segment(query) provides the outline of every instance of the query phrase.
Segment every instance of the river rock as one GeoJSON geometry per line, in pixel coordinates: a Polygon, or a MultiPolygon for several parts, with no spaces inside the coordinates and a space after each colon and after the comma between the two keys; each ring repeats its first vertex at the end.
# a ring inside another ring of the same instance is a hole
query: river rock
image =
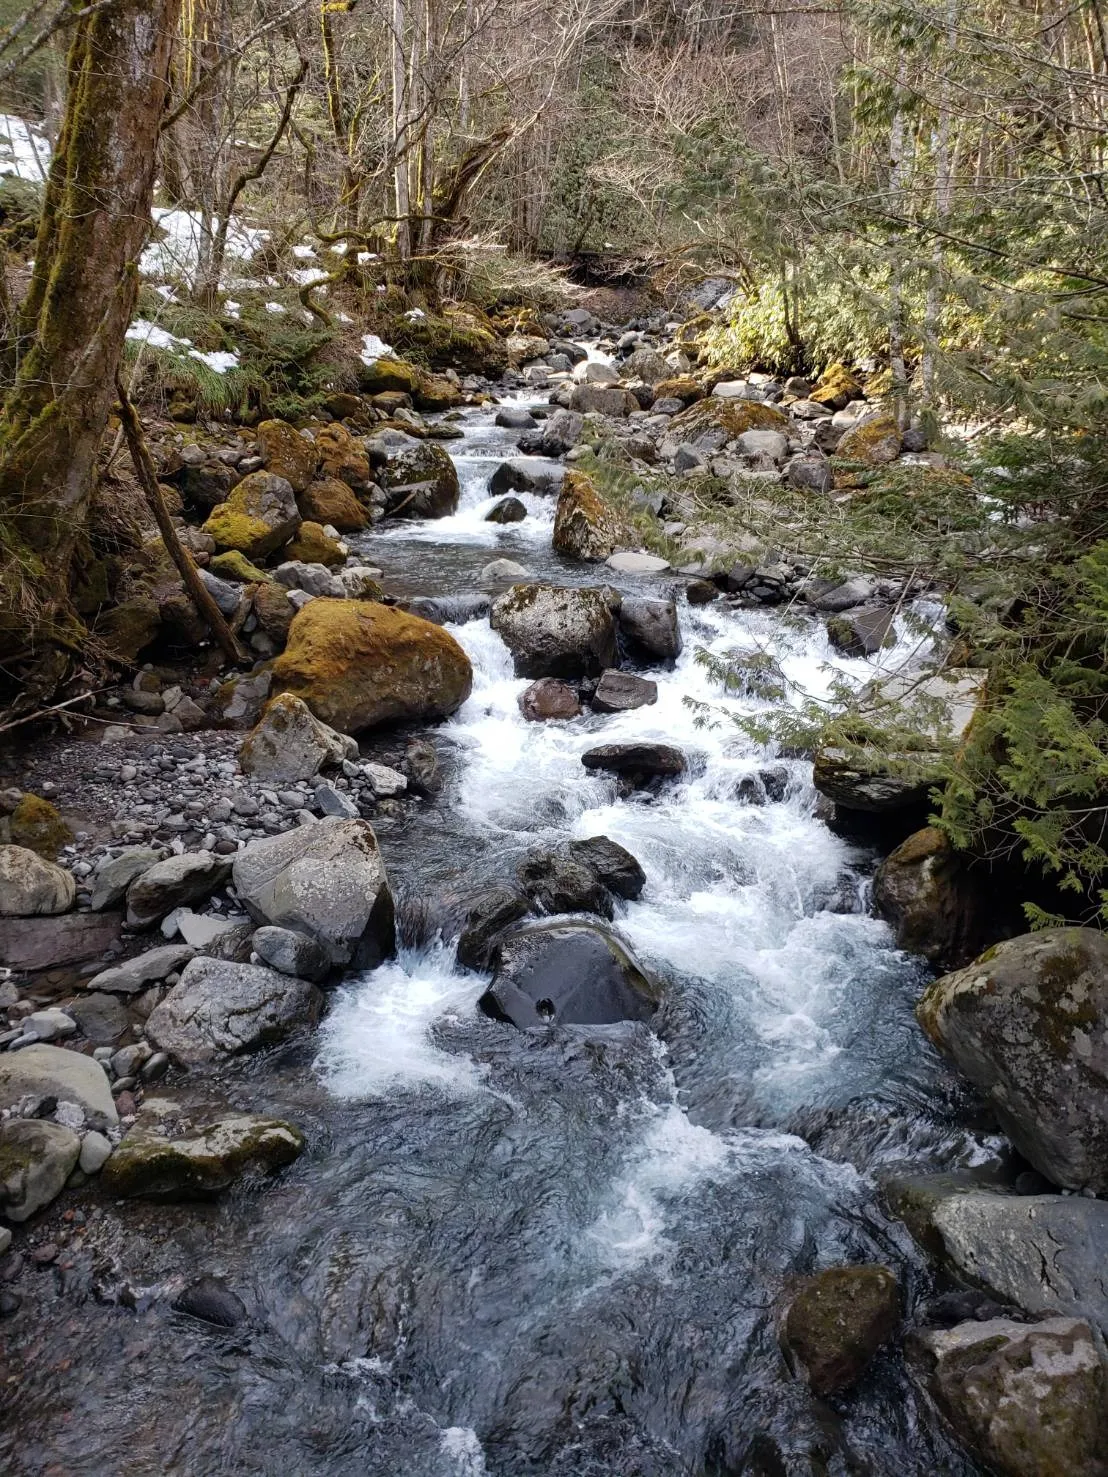
{"type": "Polygon", "coordinates": [[[193,957],[197,950],[185,943],[160,946],[102,971],[87,982],[86,989],[118,995],[136,995],[143,992],[150,984],[163,980],[170,974],[180,971],[193,957]]]}
{"type": "Polygon", "coordinates": [[[322,946],[332,964],[372,968],[395,951],[395,920],[393,899],[373,828],[363,820],[328,817],[311,825],[251,843],[234,860],[234,882],[240,901],[258,923],[291,929],[307,935],[322,946]]]}
{"type": "Polygon", "coordinates": [[[1029,1325],[1000,1318],[964,1323],[950,1329],[927,1329],[914,1334],[909,1345],[911,1359],[957,1436],[998,1477],[1104,1477],[1108,1470],[1108,1374],[1089,1325],[1074,1318],[1052,1317],[1029,1325]]]}
{"type": "Polygon", "coordinates": [[[159,853],[149,846],[128,847],[117,856],[104,858],[97,866],[92,885],[90,906],[95,912],[112,907],[122,902],[132,881],[159,861],[159,853]]]}
{"type": "Polygon", "coordinates": [[[478,1004],[489,1015],[522,1028],[574,1024],[608,1024],[624,1020],[649,1021],[660,1001],[660,989],[636,961],[628,949],[607,927],[587,923],[530,925],[511,934],[500,944],[493,981],[478,1004]]]}
{"type": "Polygon", "coordinates": [[[608,891],[593,866],[565,850],[540,850],[527,857],[518,867],[517,874],[521,888],[539,911],[549,914],[585,912],[608,918],[612,917],[612,905],[608,891]]]}
{"type": "Polygon", "coordinates": [[[511,459],[501,464],[493,473],[488,482],[488,493],[493,496],[502,496],[509,493],[528,492],[541,495],[551,495],[558,492],[565,474],[564,468],[542,458],[525,456],[511,459]]]}
{"type": "Polygon", "coordinates": [[[356,740],[338,732],[316,718],[306,704],[292,693],[282,692],[269,701],[258,724],[244,740],[239,761],[243,772],[272,783],[297,783],[312,779],[323,766],[337,766],[345,759],[357,759],[358,747],[356,740]]]}
{"type": "Polygon", "coordinates": [[[285,479],[296,494],[305,492],[314,476],[319,456],[317,445],[300,433],[288,422],[278,419],[269,419],[260,423],[255,431],[259,452],[267,471],[285,479]]]}
{"type": "Polygon", "coordinates": [[[512,653],[516,676],[534,678],[597,675],[616,661],[616,629],[609,598],[599,589],[562,588],[546,584],[520,584],[513,587],[493,602],[490,621],[512,653]]]}
{"type": "Polygon", "coordinates": [[[823,1396],[836,1393],[853,1385],[878,1351],[894,1335],[901,1318],[901,1299],[896,1277],[888,1268],[878,1265],[855,1265],[829,1268],[805,1280],[791,1300],[782,1328],[783,1343],[804,1371],[815,1394],[823,1396]]]}
{"type": "Polygon", "coordinates": [[[848,657],[862,657],[874,655],[883,648],[895,646],[894,610],[888,606],[862,607],[849,614],[833,616],[826,623],[829,642],[837,650],[848,657]]]}
{"type": "Polygon", "coordinates": [[[471,899],[465,912],[463,926],[458,939],[456,954],[458,964],[468,969],[483,970],[488,968],[495,948],[504,932],[528,913],[530,904],[527,896],[519,889],[506,886],[496,886],[482,890],[471,899]]]}
{"type": "Polygon", "coordinates": [[[267,925],[255,930],[250,946],[262,963],[284,974],[314,981],[322,980],[330,971],[331,963],[326,951],[315,939],[294,930],[267,925]]]}
{"type": "MultiPolygon", "coordinates": [[[[285,1121],[243,1114],[225,1118],[211,1125],[181,1134],[169,1134],[157,1121],[137,1123],[124,1138],[103,1169],[103,1185],[109,1193],[130,1198],[185,1200],[210,1197],[227,1189],[247,1170],[272,1172],[293,1162],[303,1150],[305,1140],[299,1129],[285,1121]]],[[[155,1116],[144,1112],[143,1119],[155,1116]]]]}
{"type": "Polygon", "coordinates": [[[1079,1196],[1017,1195],[980,1185],[967,1176],[900,1176],[885,1183],[884,1195],[893,1212],[902,1217],[916,1240],[948,1271],[1035,1316],[1056,1311],[1086,1318],[1108,1336],[1108,1203],[1079,1196]]]}
{"type": "Polygon", "coordinates": [[[617,572],[628,574],[655,574],[663,572],[671,567],[668,561],[660,556],[650,554],[640,550],[626,550],[610,554],[605,561],[606,565],[617,572]]]}
{"type": "Polygon", "coordinates": [[[61,914],[73,906],[76,890],[75,880],[70,872],[30,850],[16,845],[0,845],[0,917],[23,917],[61,914]]]}
{"type": "Polygon", "coordinates": [[[212,537],[220,550],[238,550],[250,560],[256,562],[275,552],[294,536],[301,522],[292,485],[283,477],[267,471],[260,471],[248,475],[233,489],[227,501],[214,508],[204,526],[204,531],[212,537]]]}
{"type": "Polygon", "coordinates": [[[676,605],[674,601],[624,597],[618,615],[619,630],[632,656],[650,661],[672,662],[680,654],[682,647],[676,605]]]}
{"type": "Polygon", "coordinates": [[[114,1043],[130,1024],[130,1017],[125,1007],[115,996],[101,992],[92,992],[73,1001],[67,1007],[67,1011],[76,1021],[83,1035],[95,1046],[114,1043]]]}
{"type": "Polygon", "coordinates": [[[390,451],[387,463],[379,475],[380,483],[386,494],[386,516],[405,519],[437,519],[456,512],[460,493],[457,471],[450,455],[434,441],[412,441],[408,445],[390,451]]]}
{"type": "Polygon", "coordinates": [[[312,482],[298,500],[303,519],[325,526],[329,525],[342,533],[362,531],[369,523],[369,514],[349,485],[336,476],[329,476],[312,482]]]}
{"type": "Polygon", "coordinates": [[[557,410],[547,419],[542,428],[543,439],[548,449],[548,454],[556,456],[564,454],[578,444],[584,432],[584,417],[580,412],[563,408],[557,410]]]}
{"type": "Polygon", "coordinates": [[[640,896],[646,881],[646,874],[636,858],[622,846],[605,835],[571,841],[569,845],[570,855],[593,869],[607,888],[624,899],[633,900],[640,896]]]}
{"type": "Polygon", "coordinates": [[[147,1039],[182,1065],[195,1066],[280,1041],[299,1028],[314,1021],[318,1013],[318,992],[307,981],[295,979],[268,968],[198,956],[187,965],[179,981],[153,1010],[146,1023],[147,1039]]]}
{"type": "Polygon", "coordinates": [[[637,412],[640,408],[637,399],[631,391],[616,385],[604,385],[590,383],[575,385],[571,393],[568,408],[572,411],[584,414],[597,414],[614,418],[624,418],[637,412]]]}
{"type": "Polygon", "coordinates": [[[80,1138],[74,1131],[59,1124],[39,1119],[13,1119],[0,1126],[0,1210],[13,1222],[22,1223],[57,1197],[77,1163],[81,1146],[80,1138]]]}
{"type": "Polygon", "coordinates": [[[836,454],[840,460],[858,462],[867,467],[876,467],[896,460],[901,451],[901,433],[895,418],[886,412],[879,412],[855,421],[844,433],[837,445],[836,454]]]}
{"type": "Polygon", "coordinates": [[[514,524],[524,521],[527,516],[527,510],[524,504],[517,498],[509,496],[502,499],[486,514],[485,521],[491,523],[502,525],[514,524]]]}
{"type": "Polygon", "coordinates": [[[518,695],[518,705],[524,718],[529,721],[564,720],[575,718],[581,714],[582,710],[577,690],[558,678],[540,678],[518,695]]]}
{"type": "Polygon", "coordinates": [[[928,1035],[990,1103],[1005,1132],[1028,1161],[1054,1184],[1101,1194],[1108,1192],[1108,938],[1095,929],[1069,928],[1026,934],[994,946],[964,970],[943,977],[930,986],[917,1007],[917,1017],[928,1035]]]}
{"type": "Polygon", "coordinates": [[[602,713],[614,713],[634,710],[657,702],[658,688],[656,683],[627,672],[609,669],[603,673],[591,699],[591,705],[595,711],[602,713]]]}
{"type": "Polygon", "coordinates": [[[386,722],[435,720],[451,715],[470,695],[473,676],[469,658],[453,637],[429,621],[374,602],[320,599],[313,601],[297,614],[290,628],[287,647],[273,664],[274,688],[301,697],[317,717],[342,733],[356,733],[386,722]]]}
{"type": "Polygon", "coordinates": [[[516,561],[504,558],[492,561],[481,570],[479,577],[480,583],[490,583],[502,581],[515,581],[528,577],[529,573],[528,569],[516,561]]]}
{"type": "Polygon", "coordinates": [[[881,815],[924,805],[931,788],[942,779],[942,755],[962,741],[984,695],[986,673],[980,669],[952,668],[934,676],[898,675],[872,683],[863,691],[859,714],[874,730],[907,726],[918,729],[917,747],[911,753],[890,751],[890,746],[869,742],[850,750],[820,743],[815,754],[813,781],[818,790],[843,808],[881,815]]]}
{"type": "Polygon", "coordinates": [[[245,1306],[222,1278],[210,1275],[203,1275],[181,1290],[171,1305],[173,1311],[188,1315],[217,1327],[228,1328],[235,1327],[247,1317],[245,1306]]]}
{"type": "Polygon", "coordinates": [[[942,831],[929,826],[907,837],[879,866],[873,880],[874,910],[893,926],[898,947],[922,956],[943,969],[958,969],[976,956],[996,935],[1016,930],[1007,926],[1016,910],[999,898],[997,880],[985,866],[976,868],[952,848],[942,831]]]}
{"type": "Polygon", "coordinates": [[[554,550],[566,557],[589,562],[600,562],[608,558],[619,547],[634,541],[633,536],[620,517],[604,501],[594,483],[584,472],[570,470],[565,475],[557,505],[552,539],[554,550]]]}
{"type": "Polygon", "coordinates": [[[78,1052],[44,1044],[36,1044],[0,1056],[0,1108],[14,1107],[24,1097],[52,1098],[76,1103],[83,1109],[89,1126],[100,1130],[118,1125],[118,1114],[106,1075],[97,1061],[78,1052]]]}
{"type": "Polygon", "coordinates": [[[127,892],[127,922],[131,928],[144,929],[152,927],[164,916],[175,908],[207,899],[230,876],[230,861],[207,850],[167,857],[139,875],[130,885],[127,892]]]}
{"type": "Polygon", "coordinates": [[[619,743],[595,747],[582,754],[582,763],[586,769],[609,771],[638,785],[653,779],[679,776],[687,770],[687,760],[680,750],[672,746],[659,743],[619,743]]]}

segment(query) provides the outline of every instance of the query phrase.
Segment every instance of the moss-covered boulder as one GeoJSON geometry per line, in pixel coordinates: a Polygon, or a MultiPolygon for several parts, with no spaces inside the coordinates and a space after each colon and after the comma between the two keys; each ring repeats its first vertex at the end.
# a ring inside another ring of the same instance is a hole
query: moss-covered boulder
{"type": "Polygon", "coordinates": [[[625,547],[634,542],[633,536],[618,515],[603,499],[591,478],[582,471],[568,470],[565,475],[557,503],[553,533],[553,549],[564,556],[589,562],[603,562],[619,547],[625,547]]]}
{"type": "Polygon", "coordinates": [[[283,648],[296,610],[288,598],[288,590],[283,586],[272,581],[254,588],[252,610],[259,631],[271,641],[275,649],[283,648]]]}
{"type": "Polygon", "coordinates": [[[304,521],[300,526],[295,537],[287,546],[284,553],[286,559],[307,564],[322,564],[328,567],[337,567],[346,562],[346,554],[341,544],[326,534],[321,524],[313,521],[304,521]]]}
{"type": "Polygon", "coordinates": [[[833,363],[825,371],[807,398],[833,411],[841,410],[853,400],[863,398],[864,388],[855,376],[841,363],[833,363]]]}
{"type": "Polygon", "coordinates": [[[429,440],[400,447],[390,452],[388,463],[380,474],[380,483],[386,493],[386,516],[408,519],[438,518],[450,515],[457,509],[460,491],[456,467],[448,453],[440,446],[429,440]]]}
{"type": "Polygon", "coordinates": [[[52,861],[60,850],[74,839],[72,830],[49,801],[37,795],[25,793],[11,814],[9,824],[10,841],[52,861]]]}
{"type": "Polygon", "coordinates": [[[805,1280],[792,1298],[782,1326],[782,1343],[804,1372],[814,1392],[824,1397],[852,1386],[881,1347],[895,1334],[902,1314],[898,1281],[892,1271],[878,1264],[831,1267],[805,1280]]]}
{"type": "Polygon", "coordinates": [[[413,393],[413,399],[416,409],[422,412],[433,413],[452,409],[462,404],[465,398],[461,390],[448,377],[437,375],[421,375],[413,393]]]}
{"type": "Polygon", "coordinates": [[[14,1223],[22,1223],[57,1197],[77,1163],[82,1141],[72,1129],[50,1121],[18,1118],[0,1125],[0,1211],[14,1223]]]}
{"type": "Polygon", "coordinates": [[[885,465],[896,460],[900,453],[902,442],[901,433],[894,417],[886,412],[879,412],[861,419],[844,433],[837,446],[835,455],[837,461],[858,463],[867,468],[885,465]]]}
{"type": "Polygon", "coordinates": [[[362,442],[351,434],[346,427],[337,422],[319,428],[316,434],[316,444],[319,460],[319,476],[328,479],[337,479],[356,491],[362,491],[372,480],[370,464],[362,442]]]}
{"type": "Polygon", "coordinates": [[[272,1172],[293,1162],[304,1149],[304,1136],[297,1127],[285,1121],[244,1114],[230,1117],[204,1127],[177,1131],[158,1122],[156,1103],[128,1133],[103,1168],[103,1184],[108,1193],[122,1197],[167,1200],[188,1200],[213,1196],[229,1188],[245,1171],[272,1172]]]}
{"type": "Polygon", "coordinates": [[[319,456],[316,445],[286,421],[273,419],[261,422],[256,431],[259,449],[267,471],[285,479],[296,493],[303,492],[315,474],[319,456]]]}
{"type": "Polygon", "coordinates": [[[392,355],[380,357],[371,364],[362,364],[358,372],[359,388],[368,395],[397,391],[411,396],[419,380],[421,374],[414,365],[403,359],[392,355]]]}
{"type": "Polygon", "coordinates": [[[726,440],[732,440],[751,430],[776,430],[787,434],[791,425],[787,416],[774,406],[766,403],[709,396],[693,404],[672,418],[667,429],[667,435],[684,442],[696,442],[700,437],[714,433],[723,433],[726,440]]]}
{"type": "Polygon", "coordinates": [[[656,400],[676,399],[686,406],[705,398],[705,389],[696,379],[689,375],[680,375],[658,381],[654,386],[656,400]]]}
{"type": "Polygon", "coordinates": [[[298,500],[301,513],[304,518],[322,525],[330,524],[341,532],[353,532],[362,530],[368,525],[369,516],[348,483],[333,475],[314,480],[298,500]]]}
{"type": "Polygon", "coordinates": [[[377,603],[355,600],[339,601],[320,598],[309,603],[293,620],[286,649],[273,665],[273,690],[291,692],[302,698],[321,720],[344,733],[356,733],[387,722],[429,720],[449,716],[470,696],[473,669],[464,651],[444,629],[413,615],[377,603]]]}
{"type": "Polygon", "coordinates": [[[1053,1183],[1069,1189],[1108,1194],[1108,937],[1093,928],[1064,928],[1023,935],[994,946],[966,968],[940,978],[929,987],[917,1007],[917,1018],[928,1036],[989,1102],[1006,1133],[1025,1158],[1053,1183]]]}
{"type": "Polygon", "coordinates": [[[286,478],[268,471],[259,471],[246,476],[233,490],[227,501],[214,509],[204,525],[204,530],[212,536],[219,550],[237,550],[253,561],[263,559],[283,546],[296,532],[301,520],[292,485],[286,478]]]}
{"type": "Polygon", "coordinates": [[[245,584],[264,582],[272,577],[250,561],[239,549],[225,551],[212,557],[207,566],[211,572],[219,578],[245,584]]]}
{"type": "Polygon", "coordinates": [[[135,595],[100,613],[93,626],[93,632],[111,659],[126,665],[134,665],[141,654],[153,644],[161,633],[161,616],[158,603],[150,593],[135,595]]]}
{"type": "Polygon", "coordinates": [[[1001,881],[984,863],[974,867],[972,858],[954,851],[943,832],[931,825],[913,833],[881,863],[874,878],[873,895],[875,910],[893,926],[898,947],[923,956],[942,969],[957,969],[974,958],[986,945],[1007,933],[1017,932],[1015,903],[1005,903],[1001,881]]]}

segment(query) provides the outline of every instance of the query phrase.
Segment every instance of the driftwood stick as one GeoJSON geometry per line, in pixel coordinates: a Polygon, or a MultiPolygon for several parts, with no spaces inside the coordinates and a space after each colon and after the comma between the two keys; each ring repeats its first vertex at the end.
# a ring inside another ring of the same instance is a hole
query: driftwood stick
{"type": "Polygon", "coordinates": [[[180,574],[190,598],[229,661],[237,665],[244,665],[248,660],[246,653],[231,631],[222,613],[202,581],[190,554],[181,544],[160,491],[154,466],[145,440],[140,421],[118,376],[117,386],[123,431],[137,476],[155,519],[164,544],[180,574]]]}

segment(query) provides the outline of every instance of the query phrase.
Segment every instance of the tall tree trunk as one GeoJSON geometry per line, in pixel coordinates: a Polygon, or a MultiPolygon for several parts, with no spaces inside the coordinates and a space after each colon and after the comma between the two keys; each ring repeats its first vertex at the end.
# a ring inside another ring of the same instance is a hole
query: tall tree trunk
{"type": "Polygon", "coordinates": [[[392,16],[392,144],[396,229],[396,252],[401,261],[409,261],[411,254],[408,122],[410,100],[408,83],[409,71],[406,47],[408,29],[406,0],[393,0],[391,12],[392,16]]]}
{"type": "Polygon", "coordinates": [[[78,643],[81,631],[68,599],[70,561],[75,542],[83,532],[94,483],[97,453],[114,400],[116,375],[137,292],[137,261],[149,231],[160,116],[164,107],[179,0],[119,0],[116,5],[88,14],[77,24],[68,60],[68,88],[64,121],[48,179],[36,245],[34,272],[19,324],[24,352],[0,419],[0,633],[8,676],[20,664],[48,684],[64,667],[64,653],[78,643]]]}

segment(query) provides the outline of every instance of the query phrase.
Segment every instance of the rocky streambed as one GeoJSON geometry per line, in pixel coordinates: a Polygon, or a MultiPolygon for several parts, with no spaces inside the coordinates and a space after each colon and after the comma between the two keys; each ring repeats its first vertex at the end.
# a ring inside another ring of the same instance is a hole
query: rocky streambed
{"type": "MultiPolygon", "coordinates": [[[[146,722],[21,755],[17,789],[48,798],[80,829],[35,848],[52,814],[12,793],[3,875],[7,1021],[0,1064],[0,1185],[11,1230],[0,1265],[7,1403],[0,1453],[12,1473],[496,1474],[951,1473],[1100,1471],[1108,1301],[1103,1282],[1102,947],[1083,932],[1001,945],[988,962],[936,983],[870,908],[876,852],[835,827],[827,793],[875,813],[912,812],[920,797],[822,759],[821,796],[809,761],[760,745],[735,721],[842,680],[859,687],[925,659],[914,592],[810,586],[802,620],[780,618],[808,575],[782,559],[746,566],[705,555],[683,575],[626,543],[617,516],[563,469],[574,416],[634,416],[627,398],[659,368],[644,357],[624,372],[585,374],[548,417],[549,365],[502,405],[460,411],[449,447],[458,490],[417,518],[383,517],[347,534],[352,566],[393,604],[348,599],[301,557],[279,565],[301,608],[272,671],[180,695],[140,672],[128,711],[146,722]],[[182,702],[240,704],[252,735],[200,728],[182,702]],[[863,612],[849,640],[824,617],[863,612]],[[741,675],[724,686],[709,656],[741,675]]],[[[943,876],[936,842],[882,869],[886,911],[918,924],[943,876]]],[[[812,467],[820,450],[747,442],[730,426],[724,455],[812,467]]],[[[945,929],[943,950],[966,948],[966,931],[945,929]]]]}

